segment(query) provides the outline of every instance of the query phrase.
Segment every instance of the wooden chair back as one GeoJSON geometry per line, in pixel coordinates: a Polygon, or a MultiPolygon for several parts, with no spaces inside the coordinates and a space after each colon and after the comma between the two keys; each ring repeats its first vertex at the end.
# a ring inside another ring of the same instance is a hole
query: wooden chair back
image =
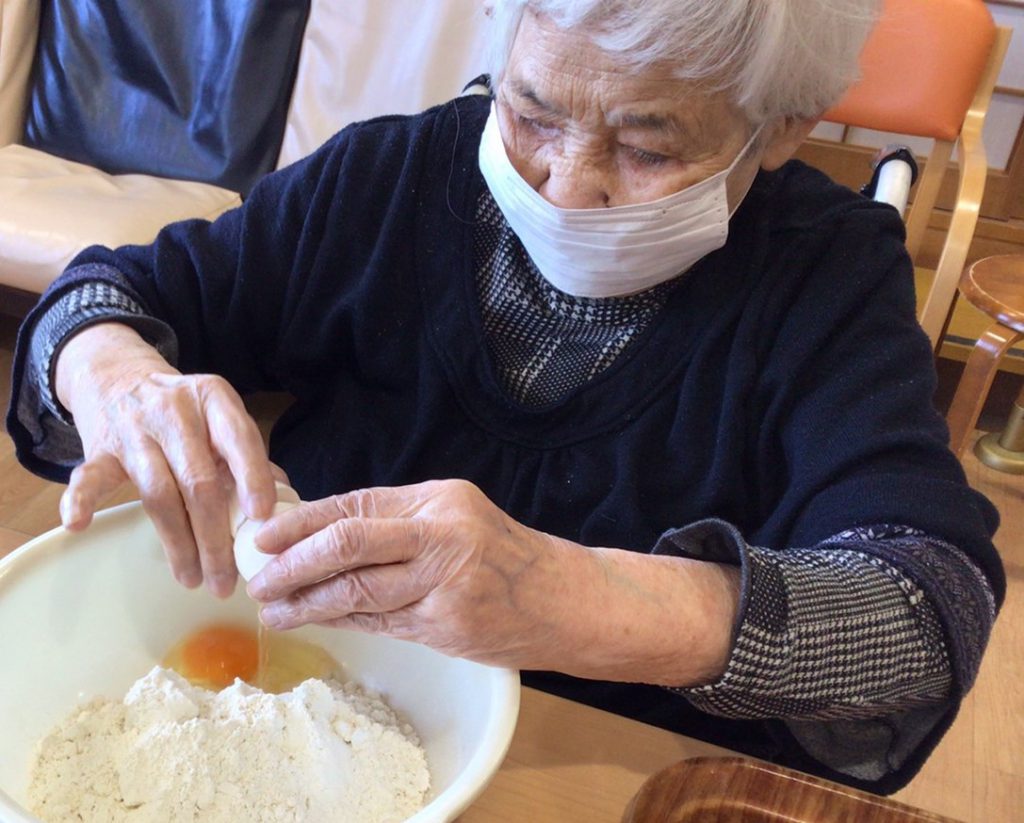
{"type": "Polygon", "coordinates": [[[988,168],[981,132],[1012,31],[996,26],[983,0],[885,0],[882,17],[866,43],[861,59],[862,77],[823,119],[844,125],[933,139],[933,147],[925,161],[907,220],[907,248],[916,263],[946,170],[956,148],[959,180],[956,203],[935,273],[925,295],[919,295],[919,321],[937,349],[956,298],[958,282],[976,226],[988,168]]]}

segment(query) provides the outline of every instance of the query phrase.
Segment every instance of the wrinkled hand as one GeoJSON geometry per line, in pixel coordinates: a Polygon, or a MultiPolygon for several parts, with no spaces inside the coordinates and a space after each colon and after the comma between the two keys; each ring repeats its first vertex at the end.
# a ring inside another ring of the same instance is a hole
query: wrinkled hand
{"type": "Polygon", "coordinates": [[[535,668],[552,667],[559,658],[566,598],[557,596],[572,575],[567,565],[589,550],[528,528],[509,518],[469,482],[448,479],[404,487],[367,489],[304,504],[273,517],[255,537],[260,549],[278,554],[249,584],[249,594],[264,602],[260,619],[273,628],[284,629],[310,623],[363,630],[418,641],[448,654],[493,664],[535,668]]]}
{"type": "Polygon", "coordinates": [[[61,502],[62,521],[70,531],[86,528],[102,498],[128,479],[138,488],[145,510],[154,523],[176,579],[190,588],[205,581],[212,592],[224,597],[233,591],[236,577],[228,519],[228,496],[235,486],[244,512],[257,520],[270,514],[275,500],[274,475],[255,422],[249,417],[238,394],[224,379],[210,375],[182,376],[132,330],[119,324],[102,324],[85,329],[69,341],[58,358],[56,377],[57,395],[73,415],[83,446],[85,461],[74,470],[61,502]]]}

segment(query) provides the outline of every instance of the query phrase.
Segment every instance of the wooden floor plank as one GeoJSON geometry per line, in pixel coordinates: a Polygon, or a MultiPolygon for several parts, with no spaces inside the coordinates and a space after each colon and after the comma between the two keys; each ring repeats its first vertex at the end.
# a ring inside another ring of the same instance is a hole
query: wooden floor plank
{"type": "Polygon", "coordinates": [[[970,693],[964,701],[956,720],[912,783],[893,797],[898,800],[909,805],[956,819],[967,821],[972,819],[973,772],[964,769],[964,763],[974,763],[974,723],[975,707],[974,694],[970,693]]]}
{"type": "Polygon", "coordinates": [[[998,808],[1000,801],[1012,789],[1013,781],[1024,778],[1024,691],[1020,685],[1024,679],[1024,563],[1024,477],[1000,473],[981,464],[971,453],[964,460],[966,472],[973,485],[986,493],[1000,511],[1003,521],[995,539],[1007,573],[1007,597],[995,626],[975,689],[974,762],[978,785],[974,793],[975,820],[994,820],[1011,818],[979,814],[979,808],[998,808]]]}
{"type": "Polygon", "coordinates": [[[975,773],[972,820],[978,823],[995,823],[1000,822],[1011,823],[1024,819],[1024,780],[1018,775],[1008,775],[994,769],[976,766],[975,773]]]}
{"type": "Polygon", "coordinates": [[[994,629],[980,675],[974,691],[977,705],[975,724],[975,762],[980,766],[1010,775],[1024,778],[1024,745],[1024,653],[1024,582],[1018,567],[1011,579],[1011,592],[994,629]]]}

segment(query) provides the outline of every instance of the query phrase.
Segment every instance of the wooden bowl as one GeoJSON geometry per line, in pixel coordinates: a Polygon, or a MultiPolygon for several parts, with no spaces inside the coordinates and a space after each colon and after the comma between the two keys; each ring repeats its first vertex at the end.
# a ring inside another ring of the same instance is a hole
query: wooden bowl
{"type": "Polygon", "coordinates": [[[781,767],[739,757],[729,758],[701,757],[681,761],[647,778],[625,811],[622,823],[839,823],[955,823],[951,820],[903,804],[781,767]]]}

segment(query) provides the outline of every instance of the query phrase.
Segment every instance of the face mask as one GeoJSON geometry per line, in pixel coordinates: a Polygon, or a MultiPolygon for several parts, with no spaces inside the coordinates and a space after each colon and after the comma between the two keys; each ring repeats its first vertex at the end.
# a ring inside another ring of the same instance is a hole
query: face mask
{"type": "Polygon", "coordinates": [[[605,208],[565,209],[552,205],[520,176],[509,160],[499,131],[496,109],[492,106],[479,149],[479,167],[490,191],[506,220],[543,276],[558,290],[578,297],[614,297],[643,291],[682,274],[699,260],[726,243],[730,215],[725,191],[728,176],[755,141],[759,128],[728,168],[675,194],[647,203],[605,208]]]}

